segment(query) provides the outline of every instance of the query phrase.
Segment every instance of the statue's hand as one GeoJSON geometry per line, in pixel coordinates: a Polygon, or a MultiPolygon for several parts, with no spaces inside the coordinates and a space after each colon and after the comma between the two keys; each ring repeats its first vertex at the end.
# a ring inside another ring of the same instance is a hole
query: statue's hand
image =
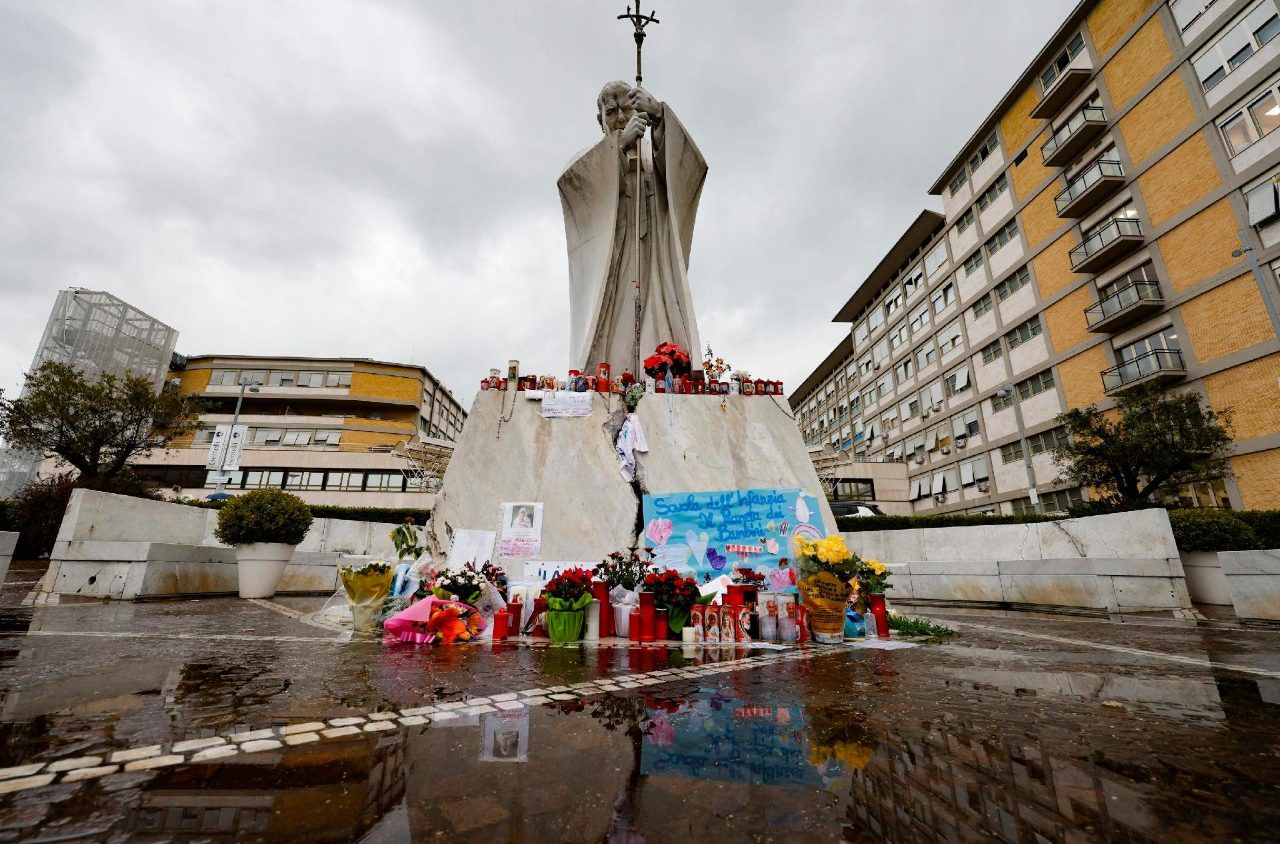
{"type": "Polygon", "coordinates": [[[643,113],[637,112],[630,119],[622,131],[620,138],[621,149],[628,150],[634,146],[639,139],[643,136],[649,125],[648,117],[643,113]]]}
{"type": "Polygon", "coordinates": [[[652,96],[649,92],[642,88],[637,87],[631,89],[628,95],[629,102],[636,111],[647,115],[651,123],[657,124],[662,118],[664,110],[662,103],[652,96]]]}

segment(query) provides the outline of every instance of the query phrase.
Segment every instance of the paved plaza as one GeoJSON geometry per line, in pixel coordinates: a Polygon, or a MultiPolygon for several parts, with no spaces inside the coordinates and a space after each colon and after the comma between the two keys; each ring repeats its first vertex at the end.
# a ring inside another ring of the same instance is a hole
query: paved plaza
{"type": "Polygon", "coordinates": [[[4,840],[271,840],[666,841],[728,835],[728,840],[859,840],[852,830],[876,830],[884,840],[1128,841],[1253,840],[1280,819],[1274,796],[1280,777],[1280,633],[1215,625],[1112,624],[1097,620],[992,615],[948,617],[959,637],[889,650],[845,647],[766,649],[515,643],[435,648],[361,641],[311,620],[323,598],[21,605],[41,571],[18,563],[2,592],[0,835],[4,840]]]}

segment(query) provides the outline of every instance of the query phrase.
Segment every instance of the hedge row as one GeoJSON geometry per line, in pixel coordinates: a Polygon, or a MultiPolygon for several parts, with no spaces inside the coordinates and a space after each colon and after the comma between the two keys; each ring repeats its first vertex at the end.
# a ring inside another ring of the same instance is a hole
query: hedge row
{"type": "MultiPolygon", "coordinates": [[[[327,505],[307,505],[315,518],[329,518],[380,523],[397,524],[404,522],[406,518],[412,517],[415,523],[421,526],[426,524],[429,517],[429,511],[410,508],[392,508],[358,507],[327,505]]],[[[222,501],[202,501],[185,499],[178,503],[211,509],[219,509],[222,505],[222,501]]]]}
{"type": "Polygon", "coordinates": [[[901,515],[857,516],[837,516],[837,526],[841,531],[850,532],[967,526],[984,526],[996,524],[1020,524],[1052,521],[1059,517],[1034,514],[1000,514],[992,515],[970,514],[941,514],[933,515],[905,516],[901,515]]]}

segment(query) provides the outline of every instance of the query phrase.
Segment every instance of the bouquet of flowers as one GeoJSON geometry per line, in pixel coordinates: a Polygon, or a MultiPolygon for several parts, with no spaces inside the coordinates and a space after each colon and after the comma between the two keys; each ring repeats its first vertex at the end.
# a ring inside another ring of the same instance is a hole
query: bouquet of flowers
{"type": "Polygon", "coordinates": [[[824,643],[839,643],[843,641],[846,602],[855,587],[855,581],[863,565],[862,560],[848,548],[841,536],[833,535],[817,541],[811,541],[801,537],[796,537],[796,553],[802,578],[798,584],[800,594],[808,613],[815,640],[824,643]]]}
{"type": "Polygon", "coordinates": [[[638,546],[632,546],[625,555],[620,551],[611,552],[607,558],[593,568],[593,575],[607,584],[610,591],[620,586],[629,591],[635,590],[642,582],[652,563],[653,549],[649,547],[643,548],[643,557],[638,546]]]}
{"type": "Polygon", "coordinates": [[[669,373],[674,377],[679,377],[691,372],[691,362],[688,353],[677,344],[670,342],[665,342],[658,345],[654,354],[645,359],[643,364],[645,372],[653,378],[664,378],[669,373]]]}
{"type": "Polygon", "coordinates": [[[380,608],[390,592],[394,576],[392,565],[379,559],[354,566],[338,566],[339,578],[347,595],[352,614],[354,632],[368,633],[376,632],[375,614],[380,608]]]}
{"type": "Polygon", "coordinates": [[[404,522],[392,530],[389,536],[395,547],[397,552],[398,559],[403,560],[408,556],[415,560],[420,559],[426,548],[420,544],[420,537],[418,529],[415,524],[413,516],[406,516],[404,522]]]}
{"type": "Polygon", "coordinates": [[[669,569],[661,573],[650,572],[644,576],[643,591],[655,593],[655,606],[668,610],[669,625],[673,633],[679,635],[688,622],[691,608],[697,603],[710,603],[714,598],[714,593],[703,597],[695,581],[692,577],[684,577],[674,570],[669,569]]]}
{"type": "Polygon", "coordinates": [[[811,541],[801,537],[796,537],[796,555],[798,559],[800,573],[806,578],[824,572],[830,573],[842,581],[847,583],[855,578],[863,565],[863,561],[849,549],[840,535],[836,534],[817,541],[811,541]]]}
{"type": "Polygon", "coordinates": [[[482,576],[472,568],[466,567],[458,571],[445,571],[438,574],[432,586],[432,593],[437,597],[444,600],[459,600],[467,604],[472,604],[478,599],[483,580],[482,576]]]}
{"type": "Polygon", "coordinates": [[[884,594],[889,584],[890,573],[885,565],[876,559],[862,560],[857,575],[858,585],[864,594],[884,594]]]}
{"type": "Polygon", "coordinates": [[[428,644],[435,643],[451,644],[455,642],[474,640],[487,627],[487,621],[474,607],[455,601],[429,596],[387,619],[384,626],[389,635],[385,641],[397,641],[428,644]]]}
{"type": "Polygon", "coordinates": [[[482,567],[480,571],[481,575],[489,582],[493,584],[504,598],[507,594],[508,582],[508,577],[505,569],[488,561],[482,567]]]}
{"type": "Polygon", "coordinates": [[[715,356],[710,344],[708,344],[703,363],[703,368],[708,380],[718,380],[727,372],[731,371],[732,367],[721,357],[715,356]]]}
{"type": "Polygon", "coordinates": [[[750,568],[739,567],[735,566],[732,575],[732,583],[740,585],[745,585],[760,586],[764,584],[766,577],[763,572],[757,572],[750,568]]]}
{"type": "Polygon", "coordinates": [[[575,641],[580,637],[584,619],[584,608],[593,600],[590,590],[592,575],[587,569],[579,567],[561,572],[549,581],[543,593],[547,602],[546,625],[549,637],[554,641],[575,641]]]}

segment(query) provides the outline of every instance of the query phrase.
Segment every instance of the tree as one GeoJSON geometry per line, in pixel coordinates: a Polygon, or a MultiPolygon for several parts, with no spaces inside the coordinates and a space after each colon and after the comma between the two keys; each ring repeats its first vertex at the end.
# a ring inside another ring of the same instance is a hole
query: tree
{"type": "Polygon", "coordinates": [[[0,396],[0,437],[14,450],[39,454],[44,458],[59,458],[80,472],[77,485],[96,487],[127,474],[130,462],[165,446],[194,427],[200,404],[191,398],[168,389],[157,392],[151,379],[130,374],[122,376],[103,374],[93,381],[76,368],[60,362],[49,362],[26,374],[24,395],[13,400],[0,396]]]}
{"type": "Polygon", "coordinates": [[[1217,412],[1201,405],[1201,397],[1194,392],[1166,393],[1156,384],[1143,384],[1122,393],[1114,410],[1102,411],[1096,405],[1067,411],[1057,417],[1068,435],[1051,450],[1064,480],[1093,489],[1105,503],[1122,507],[1150,503],[1159,493],[1191,483],[1212,480],[1224,476],[1229,470],[1230,411],[1217,412]]]}

